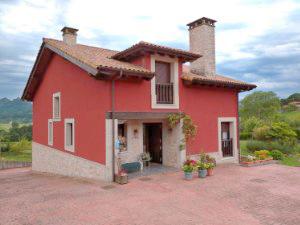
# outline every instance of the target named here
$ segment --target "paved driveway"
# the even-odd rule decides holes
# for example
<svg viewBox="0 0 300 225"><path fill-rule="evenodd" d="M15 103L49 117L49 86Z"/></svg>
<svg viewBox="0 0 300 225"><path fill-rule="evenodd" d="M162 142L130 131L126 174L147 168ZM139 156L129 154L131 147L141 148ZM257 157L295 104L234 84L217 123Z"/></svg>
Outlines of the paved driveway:
<svg viewBox="0 0 300 225"><path fill-rule="evenodd" d="M6 225L11 224L66 224L70 225L85 224L103 224L107 225L138 224L153 224L188 225L192 224L223 225L229 224L248 225L264 224L281 225L287 224L294 225L300 224L300 168L287 167L279 165L270 165L253 168L246 168L233 165L229 166L219 166L216 170L214 176L203 179L195 179L191 181L183 181L181 172L174 172L152 176L147 179L136 179L125 185L109 185L104 183L73 179L63 177L32 173L29 169L14 169L0 172L0 224Z"/></svg>

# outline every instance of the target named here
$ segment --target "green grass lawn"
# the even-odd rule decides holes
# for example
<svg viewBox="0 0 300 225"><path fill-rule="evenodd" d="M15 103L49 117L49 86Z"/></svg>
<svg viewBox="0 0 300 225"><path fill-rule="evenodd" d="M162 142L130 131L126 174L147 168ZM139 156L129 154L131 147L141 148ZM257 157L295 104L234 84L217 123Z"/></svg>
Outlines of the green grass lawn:
<svg viewBox="0 0 300 225"><path fill-rule="evenodd" d="M298 154L294 154L296 155L288 156L284 157L284 158L281 162L281 164L285 165L290 166L300 167L300 155Z"/></svg>
<svg viewBox="0 0 300 225"><path fill-rule="evenodd" d="M12 151L6 152L1 153L1 160L8 161L12 161L27 162L31 162L32 160L32 153L31 149L29 150L25 150L20 152L16 152Z"/></svg>
<svg viewBox="0 0 300 225"><path fill-rule="evenodd" d="M300 121L300 111L295 111L293 112L286 112L282 113L282 116L292 121Z"/></svg>
<svg viewBox="0 0 300 225"><path fill-rule="evenodd" d="M241 155L246 155L244 156L251 155L255 155L253 153L249 152L246 146L247 142L247 140L240 140L240 143Z"/></svg>

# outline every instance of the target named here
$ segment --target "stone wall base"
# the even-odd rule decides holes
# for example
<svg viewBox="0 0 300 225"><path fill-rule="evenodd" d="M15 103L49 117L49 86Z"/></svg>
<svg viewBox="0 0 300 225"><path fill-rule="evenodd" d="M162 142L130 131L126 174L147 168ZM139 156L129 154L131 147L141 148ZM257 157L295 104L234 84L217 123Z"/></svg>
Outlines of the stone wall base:
<svg viewBox="0 0 300 225"><path fill-rule="evenodd" d="M61 151L47 146L32 142L32 170L36 171L56 174L73 177L77 177L93 179L107 181L112 181L111 173L108 168L104 165L67 153Z"/></svg>
<svg viewBox="0 0 300 225"><path fill-rule="evenodd" d="M237 157L227 157L223 158L219 152L208 152L210 153L206 153L204 154L210 155L210 156L215 158L217 163L218 164L235 163L239 163L239 161ZM200 156L200 154L194 154L196 155L191 155L189 156L191 159L198 160Z"/></svg>

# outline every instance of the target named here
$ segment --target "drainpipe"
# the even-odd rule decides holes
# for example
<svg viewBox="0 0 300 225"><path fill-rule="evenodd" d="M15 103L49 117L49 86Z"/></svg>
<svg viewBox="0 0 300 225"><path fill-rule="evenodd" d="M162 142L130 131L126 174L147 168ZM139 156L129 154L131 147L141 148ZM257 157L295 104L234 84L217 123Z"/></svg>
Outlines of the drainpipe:
<svg viewBox="0 0 300 225"><path fill-rule="evenodd" d="M239 107L239 93L237 93L237 115L238 113L237 123L238 127L237 125L237 143L238 153L239 165L241 162L241 157L240 142L240 135L239 137L240 131L240 122Z"/></svg>
<svg viewBox="0 0 300 225"><path fill-rule="evenodd" d="M121 70L119 76L116 77L112 79L112 87L111 92L112 100L111 98L112 106L111 110L112 126L112 165L113 181L115 181L115 118L114 114L115 110L115 80L120 79L123 75L123 70Z"/></svg>

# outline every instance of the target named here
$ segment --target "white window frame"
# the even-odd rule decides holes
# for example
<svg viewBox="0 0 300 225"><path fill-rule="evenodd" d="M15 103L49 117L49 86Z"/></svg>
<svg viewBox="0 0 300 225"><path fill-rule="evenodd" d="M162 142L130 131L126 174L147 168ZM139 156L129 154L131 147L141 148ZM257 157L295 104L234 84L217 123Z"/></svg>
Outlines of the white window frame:
<svg viewBox="0 0 300 225"><path fill-rule="evenodd" d="M74 152L75 150L75 122L74 118L68 118L64 120L64 146L66 151L69 151ZM72 145L67 145L67 125L68 123L72 123L72 138L73 142Z"/></svg>
<svg viewBox="0 0 300 225"><path fill-rule="evenodd" d="M236 117L219 117L218 120L218 141L219 155L221 156L221 160L234 159L238 160L238 156L237 139L237 121ZM233 156L231 157L223 157L222 149L221 124L223 122L229 122L230 124L230 134L232 134L233 146Z"/></svg>
<svg viewBox="0 0 300 225"><path fill-rule="evenodd" d="M61 93L59 92L55 93L54 92L52 101L53 117L53 121L60 121L61 119ZM56 117L55 112L55 99L58 98L59 100L59 117Z"/></svg>
<svg viewBox="0 0 300 225"><path fill-rule="evenodd" d="M166 62L171 64L171 79L173 82L174 87L173 98L174 99L173 104L158 104L156 100L156 96L155 85L156 81L155 76L152 78L151 83L151 105L153 109L179 109L179 79L178 62L178 58L171 58L167 56L151 55L151 72L155 72L155 62L158 61Z"/></svg>
<svg viewBox="0 0 300 225"><path fill-rule="evenodd" d="M48 144L49 146L53 146L53 140L54 138L53 133L54 133L53 130L53 121L52 119L48 119ZM51 129L50 131L50 127L51 125ZM52 139L50 138L51 136L52 138Z"/></svg>

